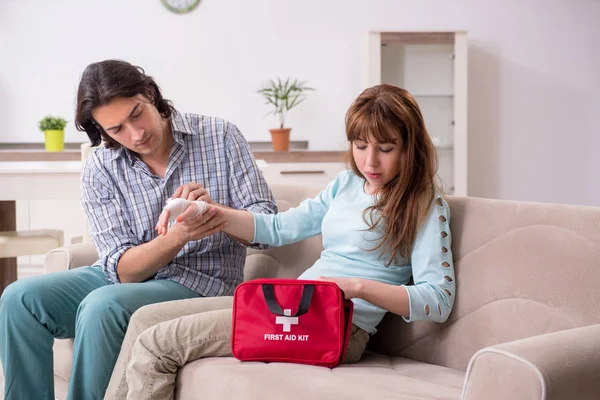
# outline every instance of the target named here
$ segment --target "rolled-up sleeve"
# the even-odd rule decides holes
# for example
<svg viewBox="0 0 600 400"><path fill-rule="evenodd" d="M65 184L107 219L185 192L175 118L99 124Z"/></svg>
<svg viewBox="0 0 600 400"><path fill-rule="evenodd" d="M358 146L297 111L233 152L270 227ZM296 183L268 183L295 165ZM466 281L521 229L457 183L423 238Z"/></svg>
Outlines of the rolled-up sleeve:
<svg viewBox="0 0 600 400"><path fill-rule="evenodd" d="M260 170L257 165L249 145L236 126L229 123L226 127L226 136L225 140L229 169L229 195L233 207L237 209L244 209L254 213L265 214L273 214L277 213L278 209L270 189ZM264 245L253 245L252 247L264 249L268 247Z"/></svg>
<svg viewBox="0 0 600 400"><path fill-rule="evenodd" d="M129 249L141 244L138 238L133 234L130 226L122 211L123 209L117 198L114 191L116 187L110 180L109 176L101 165L95 154L91 154L84 163L81 180L82 205L87 217L89 225L89 233L100 257L99 262L102 266L105 274L112 283L120 283L117 273L117 265L121 256Z"/></svg>
<svg viewBox="0 0 600 400"><path fill-rule="evenodd" d="M456 295L456 285L451 246L450 217L450 210L444 198L438 195L432 205L426 221L418 234L411 255L411 260L414 285L404 285L409 295L410 311L410 316L404 319L408 322L423 320L442 322L446 321L452 311Z"/></svg>

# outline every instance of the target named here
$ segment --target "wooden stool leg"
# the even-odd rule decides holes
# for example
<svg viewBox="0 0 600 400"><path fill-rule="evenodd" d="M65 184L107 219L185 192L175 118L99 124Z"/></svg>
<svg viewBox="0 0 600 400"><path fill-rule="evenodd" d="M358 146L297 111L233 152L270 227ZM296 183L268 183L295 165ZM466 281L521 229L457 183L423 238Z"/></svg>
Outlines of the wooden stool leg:
<svg viewBox="0 0 600 400"><path fill-rule="evenodd" d="M0 201L0 231L16 231L16 201ZM17 280L17 258L0 258L0 295L1 295L5 287Z"/></svg>

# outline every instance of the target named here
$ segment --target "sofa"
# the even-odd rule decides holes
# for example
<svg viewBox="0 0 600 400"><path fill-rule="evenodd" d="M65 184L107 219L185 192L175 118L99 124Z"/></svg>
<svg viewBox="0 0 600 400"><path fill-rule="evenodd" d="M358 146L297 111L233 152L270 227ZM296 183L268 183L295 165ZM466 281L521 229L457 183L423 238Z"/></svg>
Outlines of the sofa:
<svg viewBox="0 0 600 400"><path fill-rule="evenodd" d="M333 369L293 364L241 362L233 358L209 358L195 361L182 368L178 374L176 399L284 399L507 400L567 400L600 398L600 208L448 196L457 285L456 302L451 317L443 324L424 322L405 323L402 318L388 313L370 340L367 352L358 364L340 366ZM245 280L260 277L296 277L316 260L322 249L319 236L298 243L264 251L248 250L245 268ZM66 246L48 253L45 261L48 272L91 264L97 258L92 245L84 244ZM55 378L57 399L64 399L71 366L71 340L55 340ZM284 210L317 193L315 188L272 185L280 210Z"/></svg>

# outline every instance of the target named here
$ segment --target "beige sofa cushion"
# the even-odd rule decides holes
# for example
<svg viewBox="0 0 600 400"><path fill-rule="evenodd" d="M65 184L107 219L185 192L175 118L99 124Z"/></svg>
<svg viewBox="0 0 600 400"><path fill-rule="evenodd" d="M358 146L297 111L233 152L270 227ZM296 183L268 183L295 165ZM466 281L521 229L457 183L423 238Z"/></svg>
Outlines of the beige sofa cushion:
<svg viewBox="0 0 600 400"><path fill-rule="evenodd" d="M65 381L69 381L70 376L72 368L72 361L73 339L55 339L53 348L55 356L54 359L54 372L55 376L59 377L65 380Z"/></svg>
<svg viewBox="0 0 600 400"><path fill-rule="evenodd" d="M280 400L322 400L340 399L415 400L431 399L442 400L459 400L464 378L464 372L438 366L425 364L404 358L393 358L367 353L359 364L343 365L333 369L296 364L240 362L232 358L211 358L194 361L182 369L177 376L177 399L194 399L201 398L209 399Z"/></svg>

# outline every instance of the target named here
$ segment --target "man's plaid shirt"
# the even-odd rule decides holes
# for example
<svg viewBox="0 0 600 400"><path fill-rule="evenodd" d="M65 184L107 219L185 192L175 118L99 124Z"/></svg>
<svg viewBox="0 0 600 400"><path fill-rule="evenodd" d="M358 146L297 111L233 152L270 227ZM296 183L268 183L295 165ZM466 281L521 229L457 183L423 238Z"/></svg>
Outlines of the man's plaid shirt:
<svg viewBox="0 0 600 400"><path fill-rule="evenodd" d="M261 172L257 166L248 144L235 125L221 119L194 114L182 114L175 112L171 119L174 142L164 179L151 173L147 166L128 150L124 148L110 150L103 147L96 148L85 161L82 173L82 203L90 225L90 235L100 255L97 264L101 265L108 279L115 283L119 282L116 269L120 257L129 249L154 239L157 235L154 227L166 202L181 184L196 182L202 184L215 202L236 209L244 209L259 213L277 213L277 208L271 192ZM203 296L232 295L235 287L242 281L246 250L244 246L220 232L204 239L187 243L172 261L158 272L154 279L168 279L178 282Z"/></svg>

